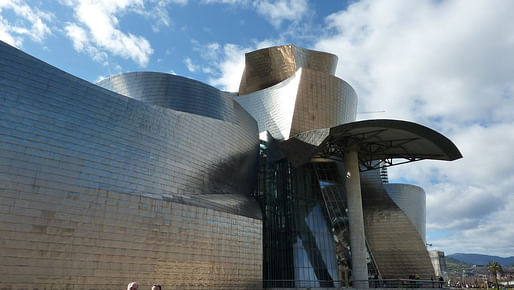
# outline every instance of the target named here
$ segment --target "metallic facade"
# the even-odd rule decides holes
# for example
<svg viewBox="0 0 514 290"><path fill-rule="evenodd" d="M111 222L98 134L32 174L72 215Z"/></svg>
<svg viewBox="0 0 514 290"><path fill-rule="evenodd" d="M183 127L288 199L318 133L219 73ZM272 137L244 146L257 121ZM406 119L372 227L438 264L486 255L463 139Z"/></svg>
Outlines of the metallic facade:
<svg viewBox="0 0 514 290"><path fill-rule="evenodd" d="M409 162L425 159L454 160L462 157L455 145L444 136L419 124L395 120L370 120L354 122L357 103L357 97L350 85L334 76L337 56L286 45L263 49L246 54L246 65L236 100L258 121L259 131L267 131L267 137L261 141L261 155L258 187L255 195L263 207L264 221L264 279L273 287L329 287L350 285L352 278L352 250L349 242L353 233L349 232L348 219L354 209L349 207L347 201L345 166L342 161L350 148L358 153L361 169L368 170L396 164L393 159L399 158ZM424 219L425 199L415 195L397 199L407 210L407 214L391 198L386 191L387 185L394 196L396 189L406 187L383 184L377 170L361 175L363 216L368 262L368 273L384 279L401 279L415 273L426 279L435 276L424 243ZM304 225L308 216L314 216L317 208L320 212L317 229L326 228L334 246L327 247L313 241L324 235ZM333 264L321 257L328 252L337 259L337 276Z"/></svg>
<svg viewBox="0 0 514 290"><path fill-rule="evenodd" d="M352 168L366 170L395 158L451 160L462 157L451 141L430 129L414 123L394 120L371 120L355 122L357 95L349 84L334 76L338 58L334 55L287 45L259 50L246 55L246 65L238 93L228 93L194 80L162 73L146 72L124 73L93 84L71 76L0 41L0 255L3 269L0 273L0 289L52 288L117 289L136 279L143 288L159 282L166 289L256 289L264 287L346 287L355 283L352 270L358 267L385 279L402 278L415 273L426 279L434 275L424 243L424 221L420 217L425 205L418 187L384 184L377 170L361 174L362 202L366 261L353 266L351 240L349 217L356 218L348 202L347 171L351 162L343 162L350 146L359 154L360 163ZM405 187L416 194L404 195Z"/></svg>
<svg viewBox="0 0 514 290"><path fill-rule="evenodd" d="M355 120L357 103L357 95L348 83L334 76L337 60L337 56L287 45L264 49L246 54L246 64L240 87L239 95L234 98L257 120L259 131L267 131L274 141L261 141L261 152L259 181L255 197L262 205L264 217L264 287L338 287L348 282L350 269L348 241L344 241L344 232L349 233L342 228L337 233L333 232L335 221L330 218L324 198L337 190L337 169L323 170L313 164L301 167L294 167L284 156L277 143L299 134L315 129L327 128ZM336 242L333 237L339 234L340 242ZM342 280L340 271L347 274ZM300 156L309 156L296 151ZM344 196L337 199L342 202Z"/></svg>
<svg viewBox="0 0 514 290"><path fill-rule="evenodd" d="M211 88L199 87L200 93L219 106L215 116L199 112L187 112L149 104L110 91L67 74L0 42L0 248L2 260L0 275L0 289L34 288L61 289L75 287L94 289L118 289L135 279L145 288L157 281L166 288L259 288L262 278L262 224L259 206L249 195L255 182L258 143L256 122L234 102ZM157 85L150 74L141 74L144 79L140 84L160 90L171 87L165 82ZM163 77L174 84L188 84L194 82L170 77Z"/></svg>
<svg viewBox="0 0 514 290"><path fill-rule="evenodd" d="M239 89L239 94L244 95L270 87L283 81L293 75L299 68L322 72L332 76L335 74L338 58L332 54L300 48L293 45L285 45L262 49L245 54L246 63Z"/></svg>
<svg viewBox="0 0 514 290"><path fill-rule="evenodd" d="M258 121L260 131L269 131L274 138L283 140L300 133L315 129L327 128L356 120L357 96L351 85L333 75L337 64L337 57L331 54L309 50L290 45L257 50L246 55L246 64L240 87L239 96L234 98Z"/></svg>
<svg viewBox="0 0 514 290"><path fill-rule="evenodd" d="M109 77L97 83L100 86L115 92L143 102L175 110L232 122L243 120L251 126L254 121L252 117L239 106L233 99L233 93L224 92L198 81L170 74L153 72L132 72Z"/></svg>
<svg viewBox="0 0 514 290"><path fill-rule="evenodd" d="M421 279L428 280L435 275L425 244L418 231L407 215L391 198L387 192L381 180L379 171L374 170L361 173L362 198L366 238L374 260L377 265L380 276L387 279L407 279L409 275L414 274L420 275Z"/></svg>
<svg viewBox="0 0 514 290"><path fill-rule="evenodd" d="M384 188L395 203L407 216L411 222L416 228L422 240L426 243L426 196L425 191L421 187L409 184L389 183L385 183Z"/></svg>

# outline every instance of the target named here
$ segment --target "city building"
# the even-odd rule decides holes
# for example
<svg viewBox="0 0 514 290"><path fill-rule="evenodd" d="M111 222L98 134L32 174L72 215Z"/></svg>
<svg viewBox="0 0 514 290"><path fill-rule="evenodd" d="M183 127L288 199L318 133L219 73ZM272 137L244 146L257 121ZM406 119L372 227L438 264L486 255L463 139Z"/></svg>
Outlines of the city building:
<svg viewBox="0 0 514 290"><path fill-rule="evenodd" d="M136 280L143 288L157 282L167 289L205 289L222 288L245 289L292 287L368 287L368 279L403 279L416 272L424 280L435 275L425 244L424 211L424 192L419 188L384 183L379 168L425 159L454 160L462 157L455 145L444 136L426 127L410 122L384 119L356 121L357 95L350 85L334 75L337 63L337 56L289 45L267 48L246 54L246 65L238 93L224 92L203 83L174 75L150 72L124 73L93 84L66 73L1 42L0 54L0 251L4 270L0 271L0 289L63 289L67 288L114 289ZM416 192L413 196L403 196L409 191Z"/></svg>
<svg viewBox="0 0 514 290"><path fill-rule="evenodd" d="M429 253L433 267L434 267L435 275L438 277L442 277L445 279L443 280L448 280L448 268L447 268L445 255L443 251L434 250L430 250Z"/></svg>

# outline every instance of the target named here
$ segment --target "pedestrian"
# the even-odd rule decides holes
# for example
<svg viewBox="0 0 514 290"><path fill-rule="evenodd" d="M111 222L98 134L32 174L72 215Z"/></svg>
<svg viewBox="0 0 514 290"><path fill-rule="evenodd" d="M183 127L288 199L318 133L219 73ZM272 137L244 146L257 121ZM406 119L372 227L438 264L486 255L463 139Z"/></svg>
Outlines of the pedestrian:
<svg viewBox="0 0 514 290"><path fill-rule="evenodd" d="M416 280L415 282L415 286L416 288L420 288L421 284L420 277L417 273L414 278Z"/></svg>
<svg viewBox="0 0 514 290"><path fill-rule="evenodd" d="M128 284L127 289L128 290L138 290L138 286L137 282L132 282Z"/></svg>
<svg viewBox="0 0 514 290"><path fill-rule="evenodd" d="M161 285L157 284L156 284L152 285L152 286L151 290L162 290L162 289Z"/></svg>

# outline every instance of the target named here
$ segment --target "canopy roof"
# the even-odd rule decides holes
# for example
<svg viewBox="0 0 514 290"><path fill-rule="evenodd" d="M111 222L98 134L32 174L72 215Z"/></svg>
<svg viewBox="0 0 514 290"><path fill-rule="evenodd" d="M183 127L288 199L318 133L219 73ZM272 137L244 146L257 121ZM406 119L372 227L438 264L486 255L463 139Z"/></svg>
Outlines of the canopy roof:
<svg viewBox="0 0 514 290"><path fill-rule="evenodd" d="M362 170L366 170L426 159L453 161L463 157L453 142L441 134L429 128L412 122L386 119L376 119L348 123L327 129L318 129L299 134L281 143L280 147L283 152L294 165L299 166L314 158L342 159L345 152L357 150Z"/></svg>

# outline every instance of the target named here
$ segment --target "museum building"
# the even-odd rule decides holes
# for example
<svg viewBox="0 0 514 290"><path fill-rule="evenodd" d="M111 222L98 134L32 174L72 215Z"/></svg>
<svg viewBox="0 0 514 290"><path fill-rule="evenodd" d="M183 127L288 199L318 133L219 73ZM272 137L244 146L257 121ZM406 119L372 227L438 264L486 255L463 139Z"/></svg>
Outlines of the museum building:
<svg viewBox="0 0 514 290"><path fill-rule="evenodd" d="M412 122L382 119L356 121L357 95L349 84L335 76L337 56L289 45L262 49L246 54L246 64L238 93L225 92L197 81L174 75L154 72L125 73L107 78L95 84L79 79L0 41L0 229L0 289L119 289L131 281L137 281L144 288L158 282L166 289L248 289L294 287L369 287L368 277L382 280L406 278L414 272L424 280L435 276L425 244L425 194L421 188L412 185L387 183L384 167L426 159L451 161L462 157L456 146L448 139L434 130Z"/></svg>

